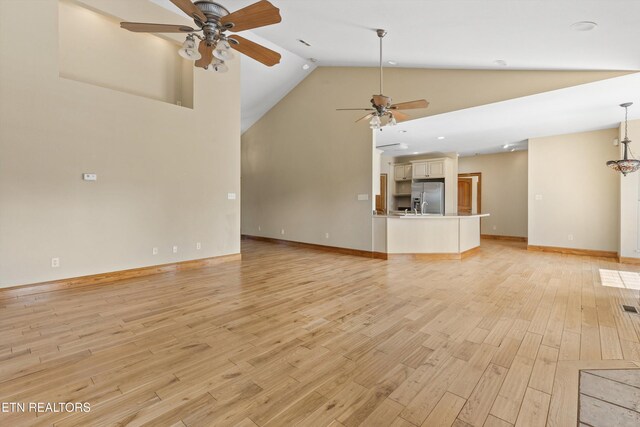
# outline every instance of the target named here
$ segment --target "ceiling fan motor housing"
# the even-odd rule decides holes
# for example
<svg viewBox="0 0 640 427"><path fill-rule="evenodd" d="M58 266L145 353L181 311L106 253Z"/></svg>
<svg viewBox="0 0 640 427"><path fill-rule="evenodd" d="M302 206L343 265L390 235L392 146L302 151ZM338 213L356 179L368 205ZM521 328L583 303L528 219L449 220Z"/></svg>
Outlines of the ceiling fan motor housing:
<svg viewBox="0 0 640 427"><path fill-rule="evenodd" d="M213 22L217 23L221 18L230 14L230 13L226 8L219 4L215 2L207 0L201 0L193 3L205 14L207 18L207 22Z"/></svg>

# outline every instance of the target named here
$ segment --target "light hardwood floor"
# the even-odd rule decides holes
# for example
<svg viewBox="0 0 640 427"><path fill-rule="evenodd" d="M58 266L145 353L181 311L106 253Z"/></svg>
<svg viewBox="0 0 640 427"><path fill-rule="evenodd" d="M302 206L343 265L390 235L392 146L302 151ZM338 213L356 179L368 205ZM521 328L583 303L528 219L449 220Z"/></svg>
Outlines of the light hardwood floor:
<svg viewBox="0 0 640 427"><path fill-rule="evenodd" d="M0 292L0 402L89 401L92 411L82 414L30 414L0 413L0 425L110 425L207 426L211 425L270 426L510 426L565 425L566 402L578 402L568 384L578 375L567 369L576 361L592 361L605 370L610 358L621 368L640 359L640 316L622 313L620 303L637 304L638 291L602 286L600 270L637 272L640 267L617 264L613 260L526 251L522 242L483 241L479 255L460 261L384 261L244 240L242 260L199 269L31 295ZM570 379L554 382L561 371Z"/></svg>

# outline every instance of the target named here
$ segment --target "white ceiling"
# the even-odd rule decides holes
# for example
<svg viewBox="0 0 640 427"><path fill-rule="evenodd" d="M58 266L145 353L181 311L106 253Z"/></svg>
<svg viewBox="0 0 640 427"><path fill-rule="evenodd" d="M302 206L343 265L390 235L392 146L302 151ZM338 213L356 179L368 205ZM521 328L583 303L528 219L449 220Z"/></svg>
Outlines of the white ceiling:
<svg viewBox="0 0 640 427"><path fill-rule="evenodd" d="M397 61L399 67L487 69L554 69L640 70L640 26L637 19L640 14L640 1L636 0L269 0L280 9L283 21L279 24L244 32L248 38L271 42L266 44L283 54L283 62L270 69L244 57L242 63L242 114L244 131L274 105L313 70L303 71L302 64L309 58L317 58L319 66L376 66L378 59L378 41L373 28L385 28L390 34L385 38L384 59ZM571 30L571 24L580 21L596 21L599 27L589 33ZM231 12L253 3L257 0L219 0ZM168 0L150 0L182 15ZM299 43L298 38L310 42L311 48ZM495 64L496 60L506 60L506 67Z"/></svg>
<svg viewBox="0 0 640 427"><path fill-rule="evenodd" d="M629 109L629 120L640 119L640 72L620 77L481 106L404 122L394 127L384 127L382 131L376 131L376 146L400 143L408 146L403 151L393 147L385 148L386 155L397 156L431 152L457 152L462 156L509 151L511 148L526 149L526 139L547 136L617 127L624 118L624 109L618 106L624 102L635 102ZM506 144L510 145L506 150L502 147Z"/></svg>

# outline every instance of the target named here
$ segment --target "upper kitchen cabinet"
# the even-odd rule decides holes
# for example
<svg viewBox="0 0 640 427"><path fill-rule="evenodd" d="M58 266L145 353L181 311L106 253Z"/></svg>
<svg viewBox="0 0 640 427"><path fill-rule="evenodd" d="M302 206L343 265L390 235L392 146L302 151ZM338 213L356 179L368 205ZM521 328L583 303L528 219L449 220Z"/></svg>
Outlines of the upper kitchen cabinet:
<svg viewBox="0 0 640 427"><path fill-rule="evenodd" d="M446 170L446 163L450 159L442 158L440 159L435 159L416 161L412 162L413 167L412 170L412 178L415 179L440 178L445 178Z"/></svg>
<svg viewBox="0 0 640 427"><path fill-rule="evenodd" d="M412 179L412 164L396 164L394 167L394 177L395 181L406 181Z"/></svg>

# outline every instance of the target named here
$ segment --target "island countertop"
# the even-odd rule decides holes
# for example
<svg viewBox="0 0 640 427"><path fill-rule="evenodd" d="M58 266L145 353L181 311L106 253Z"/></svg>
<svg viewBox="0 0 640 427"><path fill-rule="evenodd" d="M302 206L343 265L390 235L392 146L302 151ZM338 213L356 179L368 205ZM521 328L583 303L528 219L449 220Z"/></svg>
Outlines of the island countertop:
<svg viewBox="0 0 640 427"><path fill-rule="evenodd" d="M428 215L373 215L373 244L374 252L387 259L397 256L410 256L423 258L428 257L442 259L459 259L467 255L480 246L480 219L490 215L486 213L471 214L465 213L451 213L443 215L432 214Z"/></svg>
<svg viewBox="0 0 640 427"><path fill-rule="evenodd" d="M373 218L389 218L391 219L395 218L400 219L443 219L478 218L487 217L491 214L487 213L478 213L474 214L466 213L450 213L442 215L436 214L415 215L415 214L410 213L406 215L404 214L376 215L373 215Z"/></svg>

